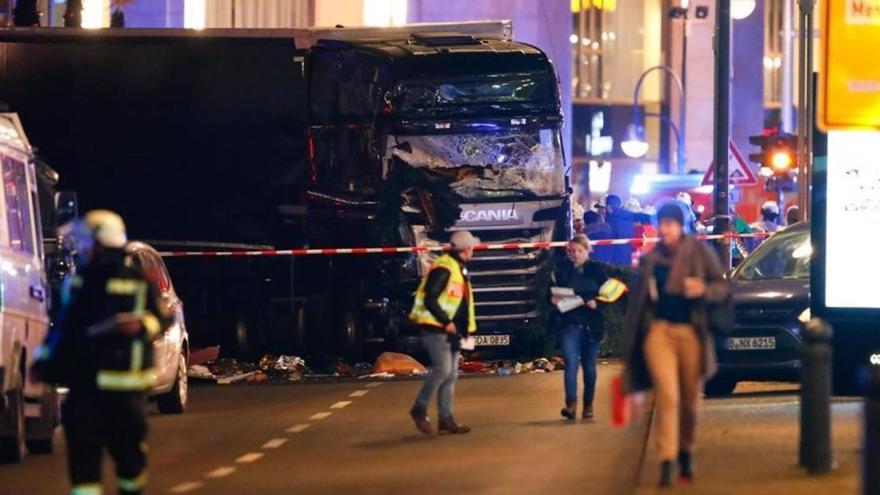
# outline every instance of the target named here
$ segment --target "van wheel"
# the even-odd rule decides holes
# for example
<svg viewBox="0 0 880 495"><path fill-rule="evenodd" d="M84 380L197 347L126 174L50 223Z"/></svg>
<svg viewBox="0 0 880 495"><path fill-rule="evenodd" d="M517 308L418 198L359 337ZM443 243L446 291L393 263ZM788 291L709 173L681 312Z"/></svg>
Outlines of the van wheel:
<svg viewBox="0 0 880 495"><path fill-rule="evenodd" d="M724 397L732 395L737 385L737 380L721 376L717 376L706 383L704 390L706 397Z"/></svg>
<svg viewBox="0 0 880 495"><path fill-rule="evenodd" d="M40 402L42 417L35 419L40 423L34 428L39 433L36 437L27 439L26 443L29 453L34 454L51 454L54 449L53 436L55 429L59 424L58 395L57 389L54 386L46 385L47 389L41 398Z"/></svg>
<svg viewBox="0 0 880 495"><path fill-rule="evenodd" d="M164 414L179 414L185 411L188 400L188 386L187 365L185 356L181 353L179 360L177 376L174 385L170 391L157 397L156 400L159 411Z"/></svg>
<svg viewBox="0 0 880 495"><path fill-rule="evenodd" d="M22 461L26 453L25 434L25 423L24 402L21 388L8 392L6 398L6 402L9 406L3 417L2 433L0 433L0 463L18 463Z"/></svg>

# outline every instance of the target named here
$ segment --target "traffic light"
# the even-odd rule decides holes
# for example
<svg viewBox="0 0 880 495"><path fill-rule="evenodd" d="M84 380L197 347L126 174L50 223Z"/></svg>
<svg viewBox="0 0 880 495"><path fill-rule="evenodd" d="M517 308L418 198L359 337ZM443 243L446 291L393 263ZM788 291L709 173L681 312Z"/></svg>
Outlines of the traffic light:
<svg viewBox="0 0 880 495"><path fill-rule="evenodd" d="M749 154L749 160L761 164L761 176L791 179L797 168L797 136L789 134L779 134L765 135L749 136L749 143L760 147L761 152Z"/></svg>

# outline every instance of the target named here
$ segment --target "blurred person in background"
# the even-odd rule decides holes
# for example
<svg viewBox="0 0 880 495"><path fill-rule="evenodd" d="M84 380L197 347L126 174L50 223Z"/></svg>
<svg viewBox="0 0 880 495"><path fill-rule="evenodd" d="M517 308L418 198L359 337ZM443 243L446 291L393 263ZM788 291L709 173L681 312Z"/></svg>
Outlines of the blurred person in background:
<svg viewBox="0 0 880 495"><path fill-rule="evenodd" d="M781 227L779 223L780 209L778 204L774 201L766 201L761 208L761 220L752 224L751 227L756 231L771 234L779 230Z"/></svg>
<svg viewBox="0 0 880 495"><path fill-rule="evenodd" d="M786 211L786 225L793 225L800 222L801 220L800 207L795 205L789 207Z"/></svg>

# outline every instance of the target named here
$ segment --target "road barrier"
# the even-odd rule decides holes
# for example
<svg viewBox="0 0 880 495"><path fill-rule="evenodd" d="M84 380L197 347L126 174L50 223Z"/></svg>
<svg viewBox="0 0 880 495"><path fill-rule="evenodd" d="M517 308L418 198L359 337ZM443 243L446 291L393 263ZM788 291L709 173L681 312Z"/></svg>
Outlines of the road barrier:
<svg viewBox="0 0 880 495"><path fill-rule="evenodd" d="M832 470L833 463L831 444L831 395L832 381L831 374L832 352L831 344L832 336L832 327L821 318L813 318L803 329L804 340L800 348L801 365L800 436L799 463L811 474L823 474Z"/></svg>
<svg viewBox="0 0 880 495"><path fill-rule="evenodd" d="M290 256L341 255L394 254L405 254L429 252L440 252L452 250L450 245L425 245L419 246L385 247L297 249L275 250L277 249L257 250L199 251L165 251L158 253L164 257L197 257L202 256L225 257L257 257ZM543 249L566 247L568 241L554 241L552 242L525 242L490 244L480 244L474 247L475 251L496 250ZM629 239L594 240L589 242L593 246L606 246L632 244L652 244L660 242L660 238L631 238ZM750 234L700 235L695 237L700 240L714 240L770 237L769 233L754 233Z"/></svg>

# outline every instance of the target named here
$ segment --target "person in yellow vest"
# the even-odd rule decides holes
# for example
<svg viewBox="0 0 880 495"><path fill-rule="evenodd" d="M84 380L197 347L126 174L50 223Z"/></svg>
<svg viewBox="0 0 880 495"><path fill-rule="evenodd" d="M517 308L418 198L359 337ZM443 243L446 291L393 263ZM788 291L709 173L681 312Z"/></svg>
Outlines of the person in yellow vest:
<svg viewBox="0 0 880 495"><path fill-rule="evenodd" d="M433 429L427 413L430 402L436 392L438 399L438 433L442 435L470 433L470 428L455 421L453 414L454 390L458 375L458 363L461 350L461 339L476 332L476 324L473 294L466 265L473 257L474 247L481 242L468 231L456 231L451 238L452 250L437 259L418 287L410 319L420 327L422 342L432 361L432 367L410 413L419 431L425 434L433 434Z"/></svg>

